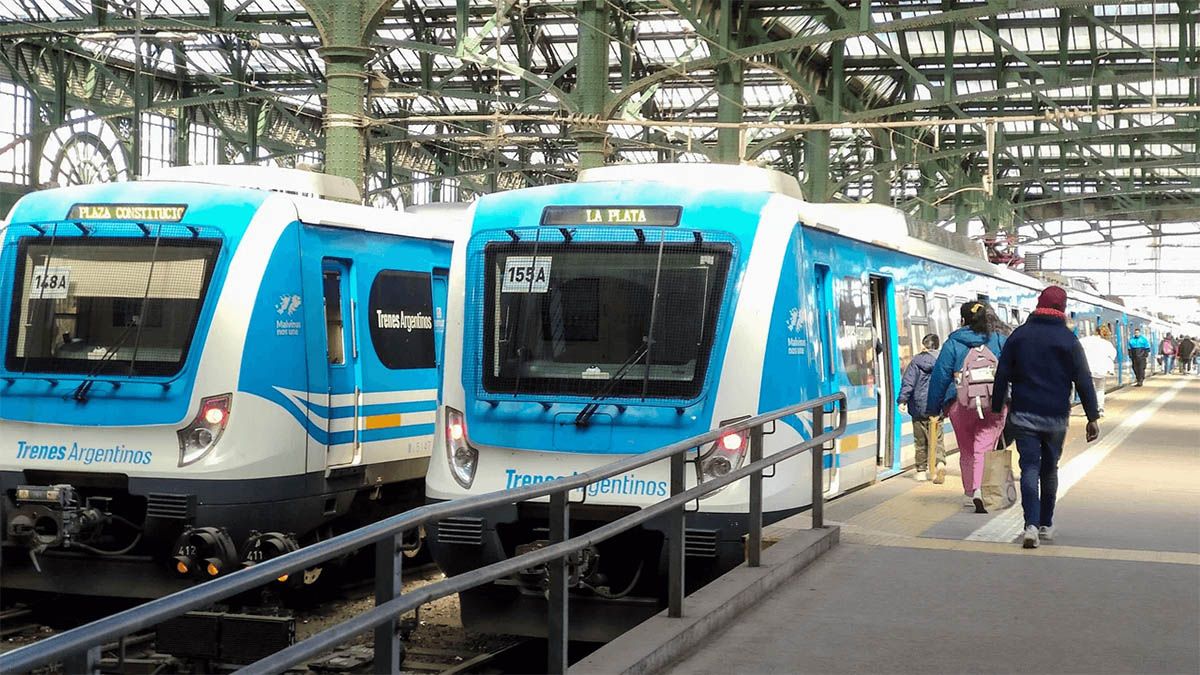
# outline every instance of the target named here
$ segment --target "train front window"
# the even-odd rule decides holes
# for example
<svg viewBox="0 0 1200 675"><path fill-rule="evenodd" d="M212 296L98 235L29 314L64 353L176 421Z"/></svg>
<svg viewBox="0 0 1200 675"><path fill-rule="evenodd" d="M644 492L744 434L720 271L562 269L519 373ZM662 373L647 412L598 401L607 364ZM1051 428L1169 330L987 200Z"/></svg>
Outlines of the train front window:
<svg viewBox="0 0 1200 675"><path fill-rule="evenodd" d="M665 243L612 243L537 244L520 242L489 245L486 251L486 295L483 378L484 387L490 392L592 396L605 391L611 396L683 399L695 398L702 388L732 253L728 244Z"/></svg>
<svg viewBox="0 0 1200 675"><path fill-rule="evenodd" d="M186 358L220 244L212 239L98 238L27 237L20 240L5 365L10 372L48 372L93 375L136 375L169 376L178 372Z"/></svg>

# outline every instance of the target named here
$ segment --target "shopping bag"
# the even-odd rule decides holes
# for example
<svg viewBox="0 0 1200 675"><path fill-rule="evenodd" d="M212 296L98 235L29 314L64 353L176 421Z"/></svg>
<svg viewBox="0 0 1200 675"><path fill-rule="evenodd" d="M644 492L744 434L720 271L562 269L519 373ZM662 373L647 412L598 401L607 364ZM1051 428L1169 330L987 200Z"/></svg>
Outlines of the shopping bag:
<svg viewBox="0 0 1200 675"><path fill-rule="evenodd" d="M1017 487L1012 467L1012 449L1000 449L985 453L984 461L983 482L981 488L984 505L989 511L1008 508L1015 504L1018 496Z"/></svg>

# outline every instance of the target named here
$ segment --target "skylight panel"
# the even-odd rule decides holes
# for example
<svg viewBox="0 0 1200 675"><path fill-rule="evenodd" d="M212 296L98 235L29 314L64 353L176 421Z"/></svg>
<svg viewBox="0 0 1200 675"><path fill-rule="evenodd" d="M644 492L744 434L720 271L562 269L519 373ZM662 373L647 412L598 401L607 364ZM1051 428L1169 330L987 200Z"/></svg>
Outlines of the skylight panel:
<svg viewBox="0 0 1200 675"><path fill-rule="evenodd" d="M910 54L916 56L934 56L944 53L944 47L945 43L943 34L939 31L905 32L906 43Z"/></svg>
<svg viewBox="0 0 1200 675"><path fill-rule="evenodd" d="M853 56L865 56L872 57L880 55L882 53L877 45L866 36L856 36L849 39L844 42L845 54Z"/></svg>
<svg viewBox="0 0 1200 675"><path fill-rule="evenodd" d="M251 13L268 13L305 12L304 7L294 0L255 0L244 10ZM234 9L241 4L241 0L224 0L225 9L230 10Z"/></svg>

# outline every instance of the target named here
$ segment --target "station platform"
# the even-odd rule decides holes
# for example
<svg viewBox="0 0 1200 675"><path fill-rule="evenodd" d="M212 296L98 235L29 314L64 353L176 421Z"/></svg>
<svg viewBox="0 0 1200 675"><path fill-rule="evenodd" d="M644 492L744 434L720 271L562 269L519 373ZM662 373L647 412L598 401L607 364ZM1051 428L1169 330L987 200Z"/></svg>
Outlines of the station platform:
<svg viewBox="0 0 1200 675"><path fill-rule="evenodd" d="M805 569L771 588L766 597L702 640L662 672L682 674L775 673L1199 673L1200 664L1200 377L1159 375L1143 387L1110 392L1100 440L1086 445L1082 415L1075 416L1061 463L1055 540L1028 551L1015 542L1023 526L1020 506L984 515L963 507L956 454L944 485L916 482L912 471L826 504L826 523L840 528L840 541ZM784 530L807 528L803 515L780 524ZM639 626L638 642L654 641Z"/></svg>

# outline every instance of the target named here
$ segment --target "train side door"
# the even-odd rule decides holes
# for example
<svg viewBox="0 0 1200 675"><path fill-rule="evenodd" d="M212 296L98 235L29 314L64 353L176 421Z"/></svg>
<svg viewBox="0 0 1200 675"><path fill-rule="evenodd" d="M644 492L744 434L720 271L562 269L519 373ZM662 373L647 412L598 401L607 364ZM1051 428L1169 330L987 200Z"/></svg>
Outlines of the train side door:
<svg viewBox="0 0 1200 675"><path fill-rule="evenodd" d="M433 271L432 278L432 294L434 318L433 322L436 357L439 400L442 388L443 365L445 360L444 353L444 337L446 325L446 306L448 295L448 269L438 268Z"/></svg>
<svg viewBox="0 0 1200 675"><path fill-rule="evenodd" d="M326 395L327 468L354 464L361 456L359 433L359 421L361 398L361 376L356 319L357 305L349 260L327 258L322 261L322 275L328 378L328 387Z"/></svg>
<svg viewBox="0 0 1200 675"><path fill-rule="evenodd" d="M835 341L832 326L832 313L834 306L834 299L830 267L818 264L815 268L815 281L814 288L817 308L818 326L818 340L820 379L820 392L822 396L830 394L836 390L834 357ZM826 493L835 493L838 489L838 444L834 443L832 449L826 452L823 484ZM820 430L814 430L814 434L819 434ZM829 423L835 421L830 418Z"/></svg>
<svg viewBox="0 0 1200 675"><path fill-rule="evenodd" d="M896 393L894 374L896 363L895 334L892 288L890 280L884 277L870 276L870 291L875 361L877 410L877 467L882 473L894 468L896 456L894 438L895 422L894 413Z"/></svg>

